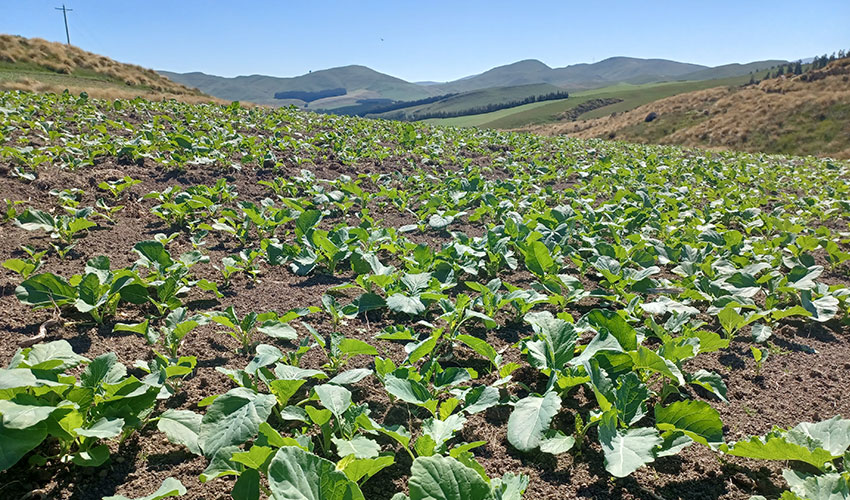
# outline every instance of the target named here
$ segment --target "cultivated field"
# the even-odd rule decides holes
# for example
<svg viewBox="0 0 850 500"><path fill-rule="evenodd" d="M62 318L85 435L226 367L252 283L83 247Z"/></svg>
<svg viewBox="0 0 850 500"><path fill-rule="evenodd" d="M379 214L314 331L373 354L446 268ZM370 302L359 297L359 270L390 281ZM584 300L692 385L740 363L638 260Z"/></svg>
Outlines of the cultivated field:
<svg viewBox="0 0 850 500"><path fill-rule="evenodd" d="M850 408L850 329L848 325L850 188L847 163L823 159L727 153L319 115L289 110L6 92L0 94L0 262L0 491L8 498L206 498L480 500L591 498L660 499L849 498L850 491Z"/></svg>

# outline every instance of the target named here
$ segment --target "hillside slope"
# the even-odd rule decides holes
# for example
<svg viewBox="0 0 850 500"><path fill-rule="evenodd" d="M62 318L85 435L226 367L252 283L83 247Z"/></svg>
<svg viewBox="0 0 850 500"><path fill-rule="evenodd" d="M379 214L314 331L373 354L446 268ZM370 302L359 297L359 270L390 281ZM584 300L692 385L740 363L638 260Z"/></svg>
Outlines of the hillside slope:
<svg viewBox="0 0 850 500"><path fill-rule="evenodd" d="M585 138L597 137L635 142L666 144L776 153L826 155L850 159L850 59L841 59L822 69L792 77L781 77L742 87L720 87L682 94L652 102L628 112L584 121L529 127L524 130L550 135L568 135ZM656 113L657 119L647 122L648 113Z"/></svg>
<svg viewBox="0 0 850 500"><path fill-rule="evenodd" d="M36 38L28 39L19 36L0 34L0 89L51 92L61 92L66 89L75 93L85 91L94 97L123 98L141 96L151 99L166 97L195 102L211 99L200 91L172 81L152 70L136 65L121 63L104 56L85 51L79 48Z"/></svg>
<svg viewBox="0 0 850 500"><path fill-rule="evenodd" d="M435 89L407 82L360 65L352 65L318 71L295 77L285 78L260 75L241 76L230 78L204 74L199 72L182 74L160 70L161 74L175 81L198 88L211 95L230 100L250 101L258 104L277 105L293 104L303 106L305 101L275 99L275 93L291 91L316 92L328 89L343 88L347 91L346 99L333 98L328 102L324 99L308 105L312 108L336 107L356 104L358 99L380 98L396 100L415 100L441 93Z"/></svg>

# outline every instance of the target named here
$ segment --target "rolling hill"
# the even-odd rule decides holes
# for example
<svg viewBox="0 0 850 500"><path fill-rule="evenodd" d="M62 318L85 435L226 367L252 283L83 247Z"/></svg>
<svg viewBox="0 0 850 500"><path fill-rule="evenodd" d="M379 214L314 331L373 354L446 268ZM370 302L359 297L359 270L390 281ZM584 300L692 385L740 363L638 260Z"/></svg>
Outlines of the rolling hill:
<svg viewBox="0 0 850 500"><path fill-rule="evenodd" d="M465 93L487 89L516 87L538 84L547 84L573 91L600 88L619 83L642 84L677 80L707 80L745 75L754 69L762 69L774 65L778 61L767 61L745 64L734 64L711 68L705 66L660 59L644 59L625 57L613 57L594 63L552 68L540 61L531 59L497 67L483 73L444 83L429 82L413 83L357 65L327 69L289 78L256 75L228 78L200 73L177 73L165 71L159 72L177 82L198 88L207 93L223 99L244 101L268 105L294 105L320 110L330 110L350 107L379 100L389 101L414 101L440 95ZM275 94L289 92L325 92L345 88L345 94L309 101L297 99L275 99Z"/></svg>
<svg viewBox="0 0 850 500"><path fill-rule="evenodd" d="M644 143L670 144L701 147L777 153L827 155L850 159L850 57L832 62L824 68L805 73L764 80L754 85L719 87L680 94L648 103L628 112L582 121L526 127L526 131L551 135L567 135L585 138L594 137ZM649 113L655 113L657 118L647 122Z"/></svg>
<svg viewBox="0 0 850 500"><path fill-rule="evenodd" d="M11 90L25 90L47 92L61 92L66 89L75 93L85 91L94 97L115 98L129 98L140 96L150 99L171 98L192 102L208 101L213 99L198 90L175 82L152 70L135 65L122 63L75 47L36 38L29 39L18 36L0 34L0 89Z"/></svg>
<svg viewBox="0 0 850 500"><path fill-rule="evenodd" d="M304 107L305 101L294 99L275 99L274 94L289 91L316 92L328 89L344 88L347 92L346 96L324 99L309 103L310 108L331 108L356 104L356 100L369 99L414 100L442 93L431 86L417 85L376 71L364 66L351 65L312 72L301 76L286 78L259 75L241 76L229 78L199 73L175 73L161 70L160 73L175 81L198 88L221 99L244 101L268 105L286 105L293 104Z"/></svg>

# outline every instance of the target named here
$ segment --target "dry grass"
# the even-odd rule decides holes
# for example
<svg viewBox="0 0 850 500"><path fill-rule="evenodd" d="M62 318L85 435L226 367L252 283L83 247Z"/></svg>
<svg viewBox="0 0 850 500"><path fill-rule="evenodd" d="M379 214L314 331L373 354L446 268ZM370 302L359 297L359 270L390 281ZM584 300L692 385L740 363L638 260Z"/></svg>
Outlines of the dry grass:
<svg viewBox="0 0 850 500"><path fill-rule="evenodd" d="M535 127L526 130L549 135L567 135L586 138L595 137L632 141L739 150L829 155L846 158L850 157L850 122L847 118L847 111L850 107L850 58L834 62L825 68L804 75L766 80L757 85L738 88L721 87L682 94L652 102L631 111L597 119ZM655 121L647 123L645 119L651 111L659 116Z"/></svg>
<svg viewBox="0 0 850 500"><path fill-rule="evenodd" d="M91 98L108 99L131 99L138 97L150 100L167 100L172 99L193 104L214 102L220 104L230 104L228 101L204 95L184 94L175 94L168 92L150 91L142 89L135 89L128 87L102 86L83 86L67 85L36 80L24 77L10 81L0 81L0 91L5 90L13 91L15 90L39 93L60 93L66 90L75 95L85 91Z"/></svg>
<svg viewBox="0 0 850 500"><path fill-rule="evenodd" d="M132 87L139 87L163 94L197 96L203 96L202 92L171 81L152 70L135 65L120 63L109 58L85 51L79 48L37 38L29 39L17 36L0 34L0 61L37 66L56 73L70 75L88 72L95 73ZM25 81L20 85L26 85Z"/></svg>

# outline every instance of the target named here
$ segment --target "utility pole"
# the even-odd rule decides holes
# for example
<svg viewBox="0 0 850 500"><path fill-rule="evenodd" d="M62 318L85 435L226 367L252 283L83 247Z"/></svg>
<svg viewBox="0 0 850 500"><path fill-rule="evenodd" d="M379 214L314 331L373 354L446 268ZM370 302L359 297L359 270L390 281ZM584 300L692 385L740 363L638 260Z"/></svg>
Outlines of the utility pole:
<svg viewBox="0 0 850 500"><path fill-rule="evenodd" d="M74 9L66 9L65 5L63 4L61 8L55 8L55 10L60 10L63 12L66 34L67 45L70 46L69 27L68 29L67 13L68 11L72 11Z"/></svg>

